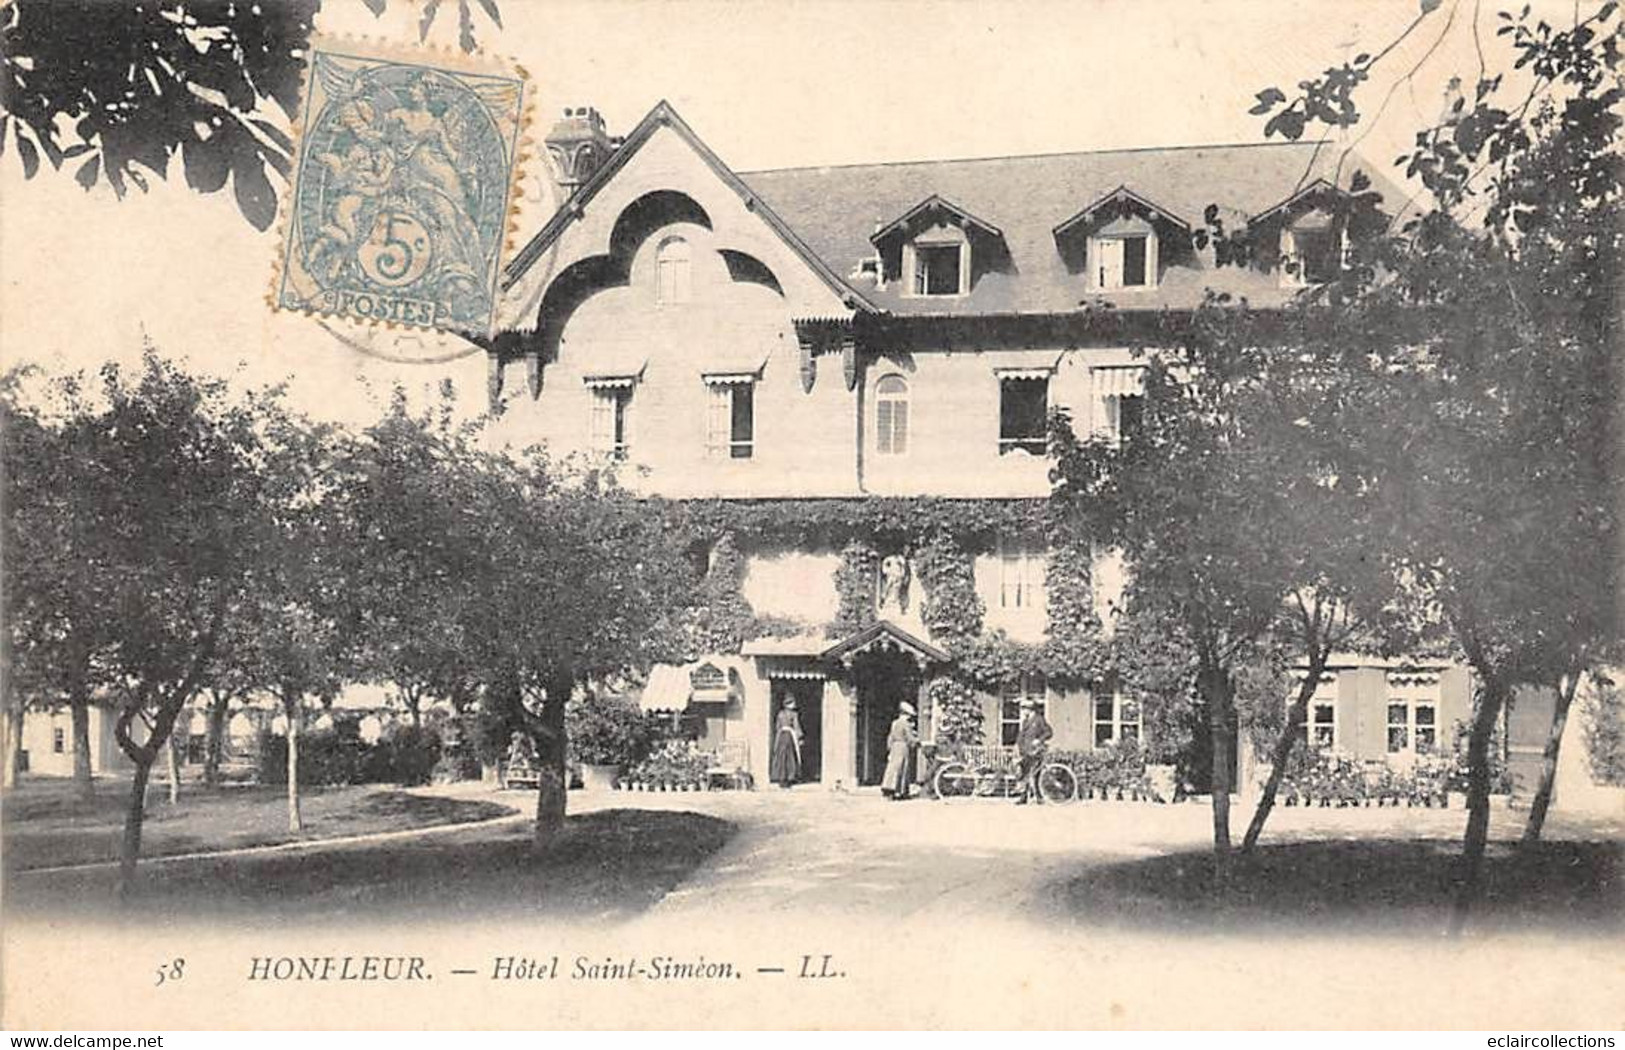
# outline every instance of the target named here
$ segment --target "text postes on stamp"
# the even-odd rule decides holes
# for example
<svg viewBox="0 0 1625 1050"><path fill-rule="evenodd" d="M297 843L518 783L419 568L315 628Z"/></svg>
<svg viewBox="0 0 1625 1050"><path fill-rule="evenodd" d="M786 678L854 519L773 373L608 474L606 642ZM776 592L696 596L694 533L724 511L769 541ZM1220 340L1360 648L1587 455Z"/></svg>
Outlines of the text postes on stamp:
<svg viewBox="0 0 1625 1050"><path fill-rule="evenodd" d="M392 54L367 54L362 47L313 42L289 207L283 232L281 270L274 298L280 307L371 321L478 334L489 331L522 125L523 79L521 73L469 68L435 54L416 61Z"/></svg>

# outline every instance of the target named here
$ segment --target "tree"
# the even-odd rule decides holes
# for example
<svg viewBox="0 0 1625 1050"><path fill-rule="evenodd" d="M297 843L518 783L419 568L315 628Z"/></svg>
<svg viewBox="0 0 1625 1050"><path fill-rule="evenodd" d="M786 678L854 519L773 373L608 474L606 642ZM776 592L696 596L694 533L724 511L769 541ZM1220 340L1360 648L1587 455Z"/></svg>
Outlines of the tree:
<svg viewBox="0 0 1625 1050"><path fill-rule="evenodd" d="M439 698L461 711L475 701L481 674L464 634L468 606L483 599L466 581L480 578L479 558L483 555L480 463L472 455L479 428L454 422L449 391L438 407L415 416L398 390L385 417L367 429L350 446L340 466L343 479L334 496L342 502L352 539L345 549L346 604L359 647L360 672L370 679L392 683L416 727L424 701Z"/></svg>
<svg viewBox="0 0 1625 1050"><path fill-rule="evenodd" d="M334 426L314 423L290 411L272 396L257 401L256 421L260 430L260 498L242 554L251 585L230 612L235 625L227 638L241 648L233 657L245 663L248 679L278 698L286 726L288 830L302 831L299 779L299 743L307 700L330 703L346 681L354 677L356 642L351 619L346 614L352 533L343 514L335 463L342 455L343 439Z"/></svg>
<svg viewBox="0 0 1625 1050"><path fill-rule="evenodd" d="M242 600L249 577L241 553L249 544L261 487L256 462L258 439L251 413L229 402L222 382L196 380L163 361L149 347L141 374L131 380L113 363L101 369L101 404L69 424L81 441L75 451L99 465L97 473L76 486L76 492L96 511L94 540L104 575L103 619L111 625L108 643L97 650L98 680L116 702L115 739L135 767L121 850L120 891L130 891L140 848L146 789L152 766L169 742L176 719L202 686L232 606Z"/></svg>
<svg viewBox="0 0 1625 1050"><path fill-rule="evenodd" d="M566 809L567 767L566 706L579 685L641 668L669 652L690 595L688 562L675 536L664 528L659 506L632 498L603 473L567 474L537 452L517 456L487 455L477 476L483 493L481 578L470 581L481 598L468 604L465 635L475 646L487 675L482 701L492 717L529 735L540 771L535 838L537 848L548 848L562 827Z"/></svg>
<svg viewBox="0 0 1625 1050"><path fill-rule="evenodd" d="M1614 2L1576 13L1571 28L1561 30L1523 10L1498 16L1522 77L1515 86L1481 68L1470 94L1456 98L1440 122L1419 132L1413 152L1400 160L1432 196L1432 206L1375 246L1382 266L1344 275L1334 294L1347 305L1322 342L1321 352L1345 363L1348 383L1364 397L1363 424L1350 433L1349 470L1383 489L1397 527L1390 546L1419 603L1448 628L1478 678L1468 746L1469 811L1452 926L1459 930L1477 896L1488 831L1489 748L1497 722L1517 685L1555 689L1557 701L1542 784L1535 796L1526 838L1539 837L1573 685L1618 643L1619 379L1617 292L1620 267L1620 16ZM1274 112L1265 131L1296 139L1313 123L1341 129L1360 120L1354 93L1392 46L1302 82L1297 99L1273 87L1259 93L1258 114Z"/></svg>
<svg viewBox="0 0 1625 1050"><path fill-rule="evenodd" d="M201 193L219 192L230 179L240 212L256 229L267 229L276 215L276 193L267 171L289 178L292 144L284 125L260 116L272 102L291 120L299 99L303 58L322 0L277 0L258 4L211 0L155 0L145 4L103 3L60 4L54 0L13 0L0 8L0 151L10 132L26 178L35 177L42 152L54 169L74 161L76 181L88 191L103 178L121 198L131 184L146 191L149 178L166 179L174 155L181 154L187 184ZM458 0L460 46L467 52L476 48L471 0ZM426 38L442 5L440 0L423 2L419 36ZM496 0L474 0L495 25L502 24ZM375 16L384 13L388 0L361 0Z"/></svg>
<svg viewBox="0 0 1625 1050"><path fill-rule="evenodd" d="M96 485L105 482L105 465L94 457L95 417L77 377L49 385L34 408L23 408L22 373L9 373L4 393L7 556L4 561L7 614L8 710L20 728L24 707L70 709L74 782L81 798L93 794L89 716L97 694L97 659L108 642L108 552L102 541L104 507L96 501Z"/></svg>
<svg viewBox="0 0 1625 1050"><path fill-rule="evenodd" d="M1272 338L1260 316L1212 297L1186 321L1164 321L1159 344L1169 349L1147 359L1141 424L1119 440L1076 436L1062 417L1054 428L1056 454L1054 499L1061 514L1080 522L1091 535L1122 550L1130 571L1127 604L1143 622L1175 625L1189 652L1211 752L1214 848L1221 867L1230 848L1229 797L1236 743L1234 673L1238 663L1275 620L1298 561L1287 552L1297 539L1278 517L1289 497L1280 486L1270 450L1237 405L1262 381Z"/></svg>

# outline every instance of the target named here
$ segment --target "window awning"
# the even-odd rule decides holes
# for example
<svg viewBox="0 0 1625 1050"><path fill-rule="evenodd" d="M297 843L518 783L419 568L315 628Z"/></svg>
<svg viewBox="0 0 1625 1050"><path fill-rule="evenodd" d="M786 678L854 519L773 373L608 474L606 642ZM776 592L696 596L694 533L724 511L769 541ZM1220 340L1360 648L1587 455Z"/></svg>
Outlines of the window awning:
<svg viewBox="0 0 1625 1050"><path fill-rule="evenodd" d="M730 353L723 352L708 358L701 366L702 379L708 384L743 384L758 381L771 349L758 347Z"/></svg>
<svg viewBox="0 0 1625 1050"><path fill-rule="evenodd" d="M1022 380L1047 379L1053 376L1065 351L1049 350L1036 351L1007 351L995 352L994 374L1000 380Z"/></svg>
<svg viewBox="0 0 1625 1050"><path fill-rule="evenodd" d="M611 347L594 350L582 369L583 383L590 388L630 387L639 379L646 366L648 358L647 350L640 347Z"/></svg>
<svg viewBox="0 0 1625 1050"><path fill-rule="evenodd" d="M1412 684L1423 685L1429 685L1438 683L1440 679L1439 673L1433 671L1416 670L1412 671L1390 671L1386 676L1388 683L1396 685Z"/></svg>
<svg viewBox="0 0 1625 1050"><path fill-rule="evenodd" d="M652 667L639 700L640 709L646 712L668 712L685 710L693 703L726 703L739 697L743 691L735 660L718 657L710 657L683 665L658 664Z"/></svg>
<svg viewBox="0 0 1625 1050"><path fill-rule="evenodd" d="M1120 366L1099 366L1091 369L1097 395L1101 397L1135 397L1143 395L1146 366L1142 364Z"/></svg>

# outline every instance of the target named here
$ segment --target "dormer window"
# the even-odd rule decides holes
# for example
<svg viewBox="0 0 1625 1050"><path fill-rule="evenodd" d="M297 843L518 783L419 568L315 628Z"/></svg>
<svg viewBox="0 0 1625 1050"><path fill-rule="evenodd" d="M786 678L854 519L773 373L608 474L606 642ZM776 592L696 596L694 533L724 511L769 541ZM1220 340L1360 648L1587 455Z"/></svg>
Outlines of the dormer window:
<svg viewBox="0 0 1625 1050"><path fill-rule="evenodd" d="M1090 273L1093 286L1101 290L1148 287L1154 284L1155 236L1149 233L1094 237L1090 243Z"/></svg>
<svg viewBox="0 0 1625 1050"><path fill-rule="evenodd" d="M1093 202L1054 229L1053 236L1069 271L1083 274L1087 290L1100 292L1154 288L1158 285L1165 247L1170 254L1169 263L1178 265L1182 244L1188 244L1190 231L1184 220L1122 186Z"/></svg>
<svg viewBox="0 0 1625 1050"><path fill-rule="evenodd" d="M931 196L899 218L877 230L871 239L881 263L877 276L883 286L887 280L899 280L904 297L953 297L969 295L979 275L1008 265L1008 254L1000 230L939 197Z"/></svg>
<svg viewBox="0 0 1625 1050"><path fill-rule="evenodd" d="M1306 226L1283 229L1281 237L1282 271L1284 285L1305 287L1327 283L1336 279L1343 254L1339 239L1329 226Z"/></svg>

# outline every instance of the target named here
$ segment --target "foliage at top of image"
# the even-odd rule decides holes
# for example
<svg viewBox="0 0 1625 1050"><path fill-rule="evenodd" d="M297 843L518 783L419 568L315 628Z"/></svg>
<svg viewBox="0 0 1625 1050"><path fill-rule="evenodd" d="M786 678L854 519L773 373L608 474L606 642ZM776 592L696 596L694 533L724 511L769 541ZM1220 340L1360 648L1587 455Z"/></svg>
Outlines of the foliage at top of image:
<svg viewBox="0 0 1625 1050"><path fill-rule="evenodd" d="M160 0L144 3L13 0L0 8L0 154L10 145L29 179L39 172L41 156L55 169L70 167L78 184L88 190L104 180L121 198L132 184L145 192L153 179L167 179L178 153L187 184L202 194L220 192L229 181L242 216L261 231L275 221L277 194L270 173L289 179L292 144L287 130L299 101L306 49L322 0ZM477 48L472 1L500 28L497 0L457 0L460 46L467 52ZM419 22L420 38L426 39L442 6L441 0L425 0ZM360 0L375 17L383 14L389 0Z"/></svg>

